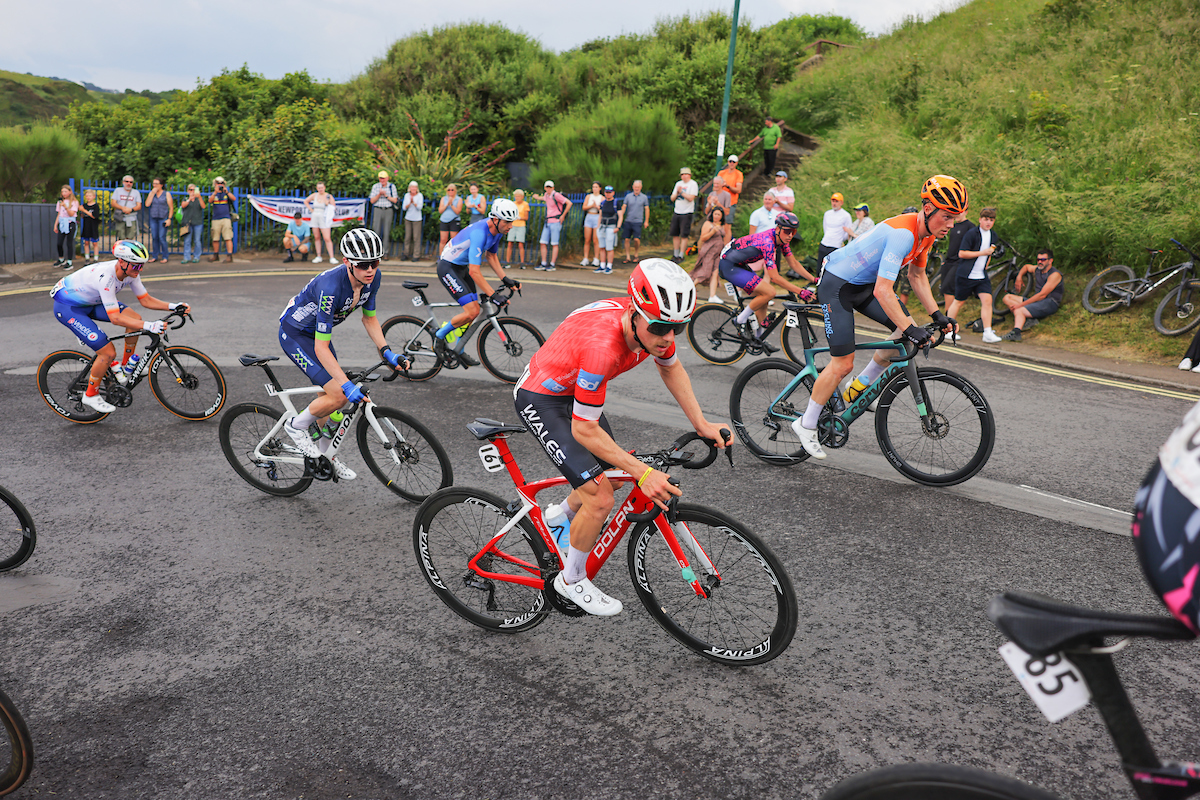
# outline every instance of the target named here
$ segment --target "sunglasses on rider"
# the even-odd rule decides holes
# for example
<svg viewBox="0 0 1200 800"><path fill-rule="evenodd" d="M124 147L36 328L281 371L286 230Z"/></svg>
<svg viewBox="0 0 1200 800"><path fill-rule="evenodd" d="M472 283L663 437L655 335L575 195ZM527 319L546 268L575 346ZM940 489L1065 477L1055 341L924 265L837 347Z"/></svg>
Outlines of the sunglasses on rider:
<svg viewBox="0 0 1200 800"><path fill-rule="evenodd" d="M132 272L136 273L142 271L145 264L126 261L125 264L125 268L126 272Z"/></svg>
<svg viewBox="0 0 1200 800"><path fill-rule="evenodd" d="M377 269L380 263L379 259L371 261L351 263L352 268L367 271Z"/></svg>
<svg viewBox="0 0 1200 800"><path fill-rule="evenodd" d="M676 323L652 322L647 325L649 333L655 336L665 336L669 331L679 335L687 328L687 322Z"/></svg>

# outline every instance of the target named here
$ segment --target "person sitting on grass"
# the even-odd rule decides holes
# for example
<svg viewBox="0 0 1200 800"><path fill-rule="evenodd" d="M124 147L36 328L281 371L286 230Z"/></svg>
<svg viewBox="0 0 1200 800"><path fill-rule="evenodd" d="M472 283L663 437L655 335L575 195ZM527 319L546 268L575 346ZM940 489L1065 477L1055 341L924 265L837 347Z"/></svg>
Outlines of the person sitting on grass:
<svg viewBox="0 0 1200 800"><path fill-rule="evenodd" d="M1014 328L1002 338L1006 341L1021 342L1022 330L1033 320L1039 320L1048 317L1057 311L1061 305L1064 292L1064 285L1062 275L1053 265L1053 256L1050 248L1041 248L1036 255L1036 265L1028 264L1023 266L1016 277L1015 288L1021 291L1023 280L1027 274L1033 282L1034 293L1026 300L1018 294L1007 294L1002 297L1002 302L1014 313Z"/></svg>

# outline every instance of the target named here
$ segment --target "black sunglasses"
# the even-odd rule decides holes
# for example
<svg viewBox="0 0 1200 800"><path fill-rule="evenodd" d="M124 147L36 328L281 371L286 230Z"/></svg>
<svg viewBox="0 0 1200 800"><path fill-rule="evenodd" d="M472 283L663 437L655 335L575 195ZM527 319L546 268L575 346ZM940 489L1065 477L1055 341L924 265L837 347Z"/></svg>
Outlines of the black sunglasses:
<svg viewBox="0 0 1200 800"><path fill-rule="evenodd" d="M649 333L655 336L665 336L669 331L679 335L687 328L687 322L676 323L652 322L647 324Z"/></svg>
<svg viewBox="0 0 1200 800"><path fill-rule="evenodd" d="M1044 257L1039 257L1035 260L1039 263L1045 263L1049 261L1051 259Z"/></svg>
<svg viewBox="0 0 1200 800"><path fill-rule="evenodd" d="M379 259L371 261L351 263L354 269L369 270L377 269L380 263Z"/></svg>

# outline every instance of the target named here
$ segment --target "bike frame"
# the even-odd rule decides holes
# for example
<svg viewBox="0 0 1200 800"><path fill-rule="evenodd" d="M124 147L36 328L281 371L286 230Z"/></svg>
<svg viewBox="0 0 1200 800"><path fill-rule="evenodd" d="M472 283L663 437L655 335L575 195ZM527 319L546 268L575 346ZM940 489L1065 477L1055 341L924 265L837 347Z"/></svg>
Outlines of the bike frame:
<svg viewBox="0 0 1200 800"><path fill-rule="evenodd" d="M499 549L497 544L526 517L530 519L551 553L558 553L557 546L544 521L536 496L543 490L568 484L566 477L558 476L532 482L526 481L507 444L507 434L499 433L490 437L479 453L489 471L498 471L497 461L505 467L521 498L521 504L510 519L467 564L479 576L503 582L516 583L540 590L546 586L541 569L536 565L517 558ZM636 485L636 479L623 470L611 469L603 473L611 482L635 484L601 534L588 556L586 572L589 579L594 578L635 522L630 516L656 510L654 504ZM680 568L682 576L689 582L698 597L708 598L708 592L695 575L681 541L685 543L695 561L702 564L709 573L720 579L720 573L684 523L669 524L664 513L655 515L654 525L666 542ZM479 567L479 561L487 554L516 566L529 575L513 575L491 572Z"/></svg>
<svg viewBox="0 0 1200 800"><path fill-rule="evenodd" d="M151 341L146 344L146 358L140 358L133 372L129 377L127 383L119 385L131 392L148 373L149 365L157 356L166 361L178 381L183 376L172 360L167 358L165 345L162 344L162 335L144 331L109 337L110 344L134 336L149 336ZM83 389L86 387L91 370L99 354L94 351L87 363L73 382L72 386L76 386L82 381Z"/></svg>
<svg viewBox="0 0 1200 800"><path fill-rule="evenodd" d="M1115 281L1105 284L1105 288L1114 287L1126 290L1134 299L1138 299L1152 292L1178 274L1185 271L1191 271L1194 262L1188 260L1154 272L1148 267L1146 274L1140 278L1135 278L1130 281ZM1151 283L1152 279L1160 275L1164 276ZM1152 264L1154 256L1150 256Z"/></svg>
<svg viewBox="0 0 1200 800"><path fill-rule="evenodd" d="M494 321L500 316L501 307L491 303L486 304L495 309L495 313L489 313L482 302L480 302L482 313L471 322L468 328L450 349L457 354L461 354L469 340L477 334L481 326L485 324L490 324L505 345L509 342L502 327ZM412 298L413 305L419 308L423 307L428 309L428 321L425 328L435 332L442 324L433 311L437 308L461 308L460 304L453 302L430 303L424 293L423 289L415 289L416 296ZM408 342L403 345L407 348ZM503 306L508 306L506 301Z"/></svg>

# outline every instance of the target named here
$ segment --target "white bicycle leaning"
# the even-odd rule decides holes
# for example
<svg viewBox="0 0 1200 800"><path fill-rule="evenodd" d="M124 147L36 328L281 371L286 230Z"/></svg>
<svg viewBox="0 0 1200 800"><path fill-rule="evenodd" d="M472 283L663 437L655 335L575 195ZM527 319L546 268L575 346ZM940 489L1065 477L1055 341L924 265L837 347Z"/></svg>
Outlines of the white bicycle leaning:
<svg viewBox="0 0 1200 800"><path fill-rule="evenodd" d="M243 366L260 366L271 381L265 386L268 395L281 399L285 412L253 401L232 406L222 417L219 432L222 450L235 471L252 486L275 496L295 496L307 489L313 480L338 481L331 460L337 454L355 418L359 418L356 435L362 457L373 474L390 490L411 502L421 502L432 493L453 483L453 470L445 449L426 426L402 410L377 405L369 398L343 408L344 415L334 430L314 430L313 437L330 436L329 446L319 459L304 456L281 427L297 413L292 397L322 392L317 385L284 390L267 363L280 358L245 354L238 359ZM380 379L374 372L389 364L382 361L363 371L346 373L348 378L358 386ZM402 373L394 370L382 380L392 381Z"/></svg>

